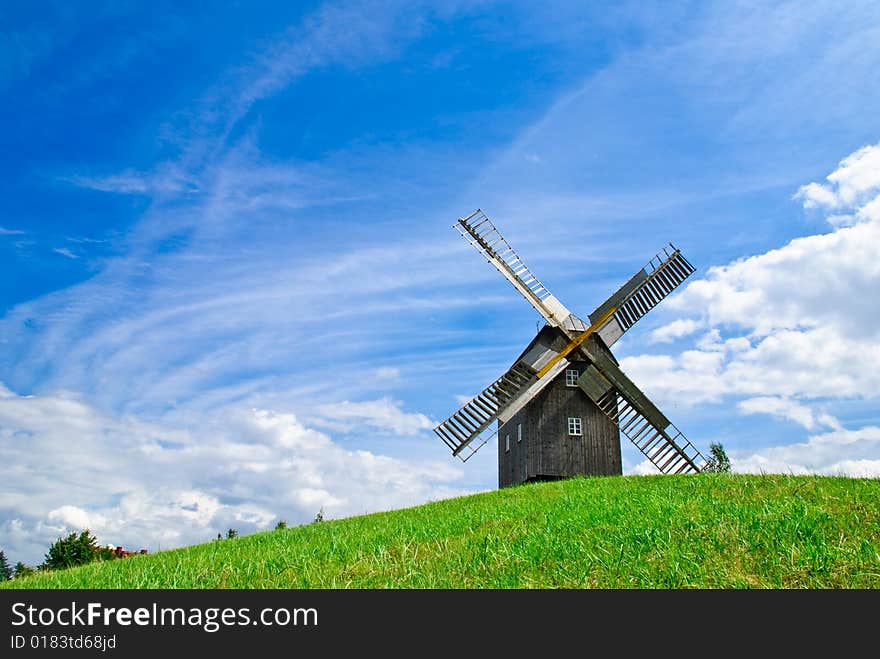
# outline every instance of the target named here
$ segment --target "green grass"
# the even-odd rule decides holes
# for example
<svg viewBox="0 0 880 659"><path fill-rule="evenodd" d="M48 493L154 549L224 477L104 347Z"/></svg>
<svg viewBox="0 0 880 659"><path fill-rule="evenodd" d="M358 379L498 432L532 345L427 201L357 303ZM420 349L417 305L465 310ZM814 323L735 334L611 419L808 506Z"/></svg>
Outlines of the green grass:
<svg viewBox="0 0 880 659"><path fill-rule="evenodd" d="M519 487L427 504L414 508L307 525L38 575L4 584L16 588L872 588L880 588L880 480L847 478L705 474L696 476L581 478Z"/></svg>

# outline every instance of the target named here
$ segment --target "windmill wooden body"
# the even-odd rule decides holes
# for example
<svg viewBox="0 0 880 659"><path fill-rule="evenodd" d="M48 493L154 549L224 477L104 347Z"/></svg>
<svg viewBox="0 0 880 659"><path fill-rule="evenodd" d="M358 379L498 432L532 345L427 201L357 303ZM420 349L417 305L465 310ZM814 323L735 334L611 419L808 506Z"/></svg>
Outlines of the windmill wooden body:
<svg viewBox="0 0 880 659"><path fill-rule="evenodd" d="M546 324L506 372L433 430L463 462L497 434L498 440L499 487L578 475L612 475L621 473L620 435L627 437L663 474L700 472L708 463L697 449L620 369L609 348L636 322L695 271L693 267L671 243L584 320L571 313L536 277L480 208L454 225L461 235L491 263L546 320Z"/></svg>

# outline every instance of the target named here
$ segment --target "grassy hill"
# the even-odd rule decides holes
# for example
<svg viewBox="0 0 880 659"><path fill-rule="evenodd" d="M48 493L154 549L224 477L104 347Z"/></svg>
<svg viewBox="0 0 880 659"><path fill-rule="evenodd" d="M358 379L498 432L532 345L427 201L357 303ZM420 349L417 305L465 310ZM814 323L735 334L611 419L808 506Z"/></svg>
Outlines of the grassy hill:
<svg viewBox="0 0 880 659"><path fill-rule="evenodd" d="M880 480L847 478L705 474L688 476L582 478L526 486L436 502L414 508L307 525L34 576L5 584L17 588L660 588L880 588Z"/></svg>

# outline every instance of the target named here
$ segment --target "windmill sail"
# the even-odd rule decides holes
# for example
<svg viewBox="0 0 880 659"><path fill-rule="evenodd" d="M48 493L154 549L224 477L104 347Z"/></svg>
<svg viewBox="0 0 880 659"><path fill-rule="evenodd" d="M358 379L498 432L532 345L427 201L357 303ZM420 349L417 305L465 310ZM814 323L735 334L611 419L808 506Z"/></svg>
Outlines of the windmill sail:
<svg viewBox="0 0 880 659"><path fill-rule="evenodd" d="M507 423L566 369L571 359L590 362L576 384L638 449L663 473L701 472L708 462L684 436L620 369L601 344L610 346L644 315L658 304L694 272L694 268L671 243L591 314L588 324L570 312L532 272L484 212L478 209L455 223L454 228L521 293L548 323L512 368L436 427L434 431L459 458L465 461L497 434L498 426ZM595 332L603 341L593 346L587 341ZM499 448L499 471L502 456ZM615 432L614 443L620 442Z"/></svg>
<svg viewBox="0 0 880 659"><path fill-rule="evenodd" d="M466 461L497 434L496 420L504 421L524 406L560 373L569 362L564 359L559 360L543 375L539 376L539 370L552 361L558 352L547 344L539 343L526 353L508 371L473 398L452 415L435 427L434 431L462 461Z"/></svg>
<svg viewBox="0 0 880 659"><path fill-rule="evenodd" d="M670 474L701 472L708 462L693 445L619 368L613 361L600 352L585 347L584 351L592 362L578 380L578 385L597 405L600 409L620 430L662 473Z"/></svg>
<svg viewBox="0 0 880 659"><path fill-rule="evenodd" d="M581 332L587 330L587 325L579 318L570 312L542 283L530 270L488 217L482 210L478 209L470 215L459 219L454 226L465 239L499 271L552 326L562 328L570 332Z"/></svg>
<svg viewBox="0 0 880 659"><path fill-rule="evenodd" d="M491 429L500 412L509 402L531 386L536 379L536 371L519 362L435 428L434 432L452 449L453 454L465 461L491 438L494 433L486 431ZM462 452L466 447L471 449L466 456L462 456ZM480 440L475 446L470 446L479 436Z"/></svg>
<svg viewBox="0 0 880 659"><path fill-rule="evenodd" d="M610 308L615 308L614 313L597 332L609 347L616 341L643 316L667 296L696 270L671 243L665 248L651 259L649 263L593 312L589 317L592 323L601 318Z"/></svg>

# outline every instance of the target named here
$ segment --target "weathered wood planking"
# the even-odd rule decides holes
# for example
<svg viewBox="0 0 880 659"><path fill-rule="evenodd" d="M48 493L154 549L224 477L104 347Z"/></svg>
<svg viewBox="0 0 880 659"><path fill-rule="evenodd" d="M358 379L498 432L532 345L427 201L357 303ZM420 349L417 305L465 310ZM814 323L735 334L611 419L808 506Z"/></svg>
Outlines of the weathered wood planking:
<svg viewBox="0 0 880 659"><path fill-rule="evenodd" d="M531 481L562 478L580 475L618 475L622 473L620 438L618 429L578 386L566 386L566 379L564 371L534 399L507 422L499 427L498 444L499 488ZM582 436L571 436L568 432L569 417L581 418ZM590 352L602 352L607 359L614 360L608 351L599 341L591 341ZM585 361L574 361L567 368L583 373L590 363ZM520 427L523 439L518 441Z"/></svg>

